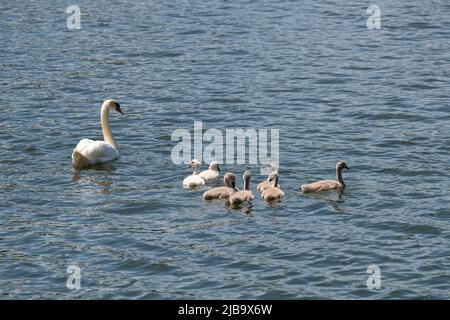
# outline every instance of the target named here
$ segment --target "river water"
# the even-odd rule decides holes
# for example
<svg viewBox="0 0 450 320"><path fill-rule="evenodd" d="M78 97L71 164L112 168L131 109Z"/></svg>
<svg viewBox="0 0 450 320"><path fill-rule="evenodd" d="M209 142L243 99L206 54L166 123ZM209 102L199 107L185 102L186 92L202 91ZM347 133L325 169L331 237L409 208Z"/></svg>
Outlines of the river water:
<svg viewBox="0 0 450 320"><path fill-rule="evenodd" d="M450 103L450 18L448 1L377 1L381 11L381 29L369 30L366 24L368 1L208 1L105 1L79 0L81 29L70 30L67 26L67 1L16 1L1 3L0 18L0 298L77 299L223 299L238 298L259 299L387 299L450 298L450 178L449 167ZM279 129L279 175L286 197L279 205L267 204L257 195L251 209L231 210L221 202L204 203L201 196L205 189L182 189L182 179L192 171L172 161L172 133L179 127L193 133L194 121L202 121L204 129L214 128L225 134L226 128ZM119 144L121 159L111 165L82 170L73 170L70 155L81 138L101 139L99 109L103 99L116 98L126 115L111 114L111 126ZM348 186L342 194L330 193L318 196L304 196L298 189L302 183L334 177L334 166L342 158L351 169L343 173ZM266 177L259 173L262 164L223 164L222 171L234 170L240 187L244 169L252 169L252 188ZM381 274L381 289L369 290L366 283L369 265L377 265ZM81 289L69 290L66 285L70 264L81 269Z"/></svg>

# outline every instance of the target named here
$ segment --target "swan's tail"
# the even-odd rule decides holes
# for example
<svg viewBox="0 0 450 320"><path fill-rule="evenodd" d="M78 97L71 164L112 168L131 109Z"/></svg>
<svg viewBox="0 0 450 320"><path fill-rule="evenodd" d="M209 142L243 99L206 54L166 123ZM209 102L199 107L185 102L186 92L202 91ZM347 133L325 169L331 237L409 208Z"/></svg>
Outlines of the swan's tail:
<svg viewBox="0 0 450 320"><path fill-rule="evenodd" d="M189 182L188 185L189 188L195 188L201 186L196 182Z"/></svg>
<svg viewBox="0 0 450 320"><path fill-rule="evenodd" d="M319 188L315 187L314 184L304 184L302 185L301 186L301 191L304 193L314 192L318 191Z"/></svg>
<svg viewBox="0 0 450 320"><path fill-rule="evenodd" d="M74 151L72 154L72 162L74 167L86 167L90 165L91 164L88 158L87 158L79 152L78 151Z"/></svg>

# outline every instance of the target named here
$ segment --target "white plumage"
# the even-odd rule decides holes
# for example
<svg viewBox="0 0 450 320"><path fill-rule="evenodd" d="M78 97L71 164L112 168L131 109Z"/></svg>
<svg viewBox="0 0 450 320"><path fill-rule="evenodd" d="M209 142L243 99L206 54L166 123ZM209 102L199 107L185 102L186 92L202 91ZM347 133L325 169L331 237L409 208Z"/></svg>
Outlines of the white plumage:
<svg viewBox="0 0 450 320"><path fill-rule="evenodd" d="M208 170L206 170L200 173L199 176L202 178L207 182L218 179L220 176L220 171L219 164L217 161L213 161L210 165Z"/></svg>
<svg viewBox="0 0 450 320"><path fill-rule="evenodd" d="M192 175L187 177L183 180L183 186L188 188L192 188L200 186L205 185L205 180L197 175L193 175L195 174Z"/></svg>
<svg viewBox="0 0 450 320"><path fill-rule="evenodd" d="M195 160L195 159L191 161L190 165L194 170L193 174L187 177L183 180L183 187L188 188L193 188L205 185L205 179L199 176L199 171L201 163L197 160Z"/></svg>
<svg viewBox="0 0 450 320"><path fill-rule="evenodd" d="M111 132L109 124L109 110L115 110L120 113L123 114L118 103L111 99L104 101L101 108L101 123L104 139L104 141L96 141L88 139L82 139L77 145L72 154L72 162L75 167L85 167L91 165L108 162L118 159L120 155L117 144Z"/></svg>
<svg viewBox="0 0 450 320"><path fill-rule="evenodd" d="M96 141L88 139L82 139L78 144L73 152L72 157L74 164L78 166L94 165L94 164L107 162L115 160L119 158L120 156L119 152L114 147L107 143L103 141Z"/></svg>

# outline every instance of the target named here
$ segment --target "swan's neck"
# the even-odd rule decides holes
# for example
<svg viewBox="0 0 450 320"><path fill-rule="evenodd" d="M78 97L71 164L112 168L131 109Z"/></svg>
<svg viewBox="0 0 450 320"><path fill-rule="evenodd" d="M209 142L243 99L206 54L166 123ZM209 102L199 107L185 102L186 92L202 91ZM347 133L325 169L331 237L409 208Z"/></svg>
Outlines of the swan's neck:
<svg viewBox="0 0 450 320"><path fill-rule="evenodd" d="M198 175L200 172L200 168L194 168L193 171L194 169L193 174L194 175Z"/></svg>
<svg viewBox="0 0 450 320"><path fill-rule="evenodd" d="M117 150L118 150L118 146L112 134L110 129L109 118L109 108L105 106L104 105L101 109L101 123L104 140L104 141L112 146Z"/></svg>
<svg viewBox="0 0 450 320"><path fill-rule="evenodd" d="M336 170L337 174L337 180L340 184L341 183L342 186L345 187L345 185L342 175L342 169L338 169Z"/></svg>

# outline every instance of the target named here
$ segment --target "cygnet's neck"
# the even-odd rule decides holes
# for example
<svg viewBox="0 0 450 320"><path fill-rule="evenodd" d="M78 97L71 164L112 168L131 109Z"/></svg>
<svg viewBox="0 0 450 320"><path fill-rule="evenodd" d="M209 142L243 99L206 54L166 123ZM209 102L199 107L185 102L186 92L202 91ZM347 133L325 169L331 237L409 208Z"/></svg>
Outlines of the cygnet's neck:
<svg viewBox="0 0 450 320"><path fill-rule="evenodd" d="M345 184L342 176L342 172L343 168L341 167L337 167L336 169L337 177L337 181L340 182L343 187L345 187Z"/></svg>
<svg viewBox="0 0 450 320"><path fill-rule="evenodd" d="M278 187L278 184L279 178L280 177L276 176L275 175L273 183L273 187Z"/></svg>
<svg viewBox="0 0 450 320"><path fill-rule="evenodd" d="M229 188L233 188L234 190L235 186L234 180L231 180L233 179L227 177L224 182L225 182L225 186Z"/></svg>
<svg viewBox="0 0 450 320"><path fill-rule="evenodd" d="M250 180L250 176L247 176L244 180L244 185L243 189L245 190L249 190L250 189L249 186Z"/></svg>

